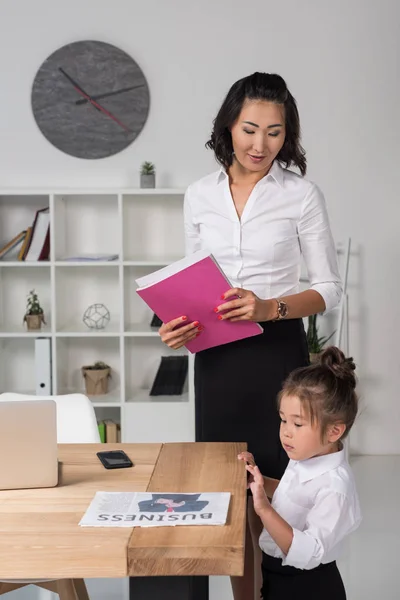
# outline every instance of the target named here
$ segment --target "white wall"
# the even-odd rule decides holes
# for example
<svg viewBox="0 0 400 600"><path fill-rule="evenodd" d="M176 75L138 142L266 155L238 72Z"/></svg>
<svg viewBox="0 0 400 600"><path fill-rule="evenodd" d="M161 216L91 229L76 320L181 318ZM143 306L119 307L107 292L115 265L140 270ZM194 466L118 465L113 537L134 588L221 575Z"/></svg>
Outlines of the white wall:
<svg viewBox="0 0 400 600"><path fill-rule="evenodd" d="M143 159L156 162L159 186L183 186L214 169L213 155L204 149L214 115L229 86L238 78L257 70L282 73L298 101L309 164L309 177L317 181L326 193L335 237L339 240L352 235L354 248L351 264L351 350L359 366L362 413L351 439L354 453L400 453L400 437L396 432L400 415L397 299L400 295L398 271L400 207L394 179L400 129L398 110L400 89L398 73L400 4L395 0L287 0L283 2L228 0L145 0L95 0L59 2L52 0L19 1L3 0L0 5L0 67L1 79L0 112L0 187L95 186L138 186L138 168ZM96 39L113 43L134 56L147 76L151 93L151 111L143 133L127 150L111 158L97 161L77 160L56 150L41 136L31 115L30 94L33 78L42 61L59 46L81 39Z"/></svg>

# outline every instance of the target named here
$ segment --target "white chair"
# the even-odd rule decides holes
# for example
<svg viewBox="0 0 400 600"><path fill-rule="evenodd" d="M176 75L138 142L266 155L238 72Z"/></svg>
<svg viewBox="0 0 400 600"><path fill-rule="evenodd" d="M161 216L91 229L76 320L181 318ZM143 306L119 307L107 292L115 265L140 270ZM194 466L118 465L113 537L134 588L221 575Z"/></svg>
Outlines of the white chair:
<svg viewBox="0 0 400 600"><path fill-rule="evenodd" d="M95 412L92 403L84 394L71 394L56 396L33 396L15 393L1 393L0 401L18 401L52 399L57 403L57 443L99 443L100 439ZM60 600L89 600L85 583L83 579L41 580L30 580L6 580L0 581L0 595L4 594L27 585L33 584L56 593L59 595Z"/></svg>

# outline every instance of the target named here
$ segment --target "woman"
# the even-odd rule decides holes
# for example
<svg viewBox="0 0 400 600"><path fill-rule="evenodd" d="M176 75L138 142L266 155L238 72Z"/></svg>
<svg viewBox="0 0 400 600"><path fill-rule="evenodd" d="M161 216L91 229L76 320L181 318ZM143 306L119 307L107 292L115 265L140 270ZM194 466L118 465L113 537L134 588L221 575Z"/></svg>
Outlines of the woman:
<svg viewBox="0 0 400 600"><path fill-rule="evenodd" d="M202 249L210 250L233 285L216 308L216 319L249 320L260 323L264 331L261 335L206 350L197 354L195 362L196 441L246 441L263 474L280 480L288 461L279 441L280 420L275 402L284 380L293 369L308 364L309 359L302 317L331 310L340 302L342 290L336 255L323 195L315 184L305 179L306 163L305 153L300 144L300 125L296 102L280 75L255 73L236 82L229 91L216 117L211 137L207 144L214 152L221 169L190 185L185 196L184 213L186 254ZM241 578L231 578L235 600L248 600L259 595L261 584L261 559L258 542L262 526L254 511L250 496L248 510L248 529L246 542L245 575ZM201 333L201 323L183 326L181 317L160 327L161 339L171 348L179 348ZM300 266L302 258L306 265L311 287L299 293ZM301 176L287 169L292 165L298 168Z"/></svg>

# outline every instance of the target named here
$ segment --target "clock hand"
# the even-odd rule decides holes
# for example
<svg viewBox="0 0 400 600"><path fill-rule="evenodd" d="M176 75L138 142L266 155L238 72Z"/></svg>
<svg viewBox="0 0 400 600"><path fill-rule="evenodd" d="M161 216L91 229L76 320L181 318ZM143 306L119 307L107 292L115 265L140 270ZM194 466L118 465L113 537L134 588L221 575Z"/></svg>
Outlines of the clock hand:
<svg viewBox="0 0 400 600"><path fill-rule="evenodd" d="M90 96L81 88L77 82L75 82L73 78L65 72L65 70L60 67L59 66L59 71L67 78L79 94L84 95L85 97L85 101L87 101L86 98L90 100ZM99 112L100 110L101 109L95 106L95 107Z"/></svg>
<svg viewBox="0 0 400 600"><path fill-rule="evenodd" d="M119 94L136 89L141 87L145 84L141 84L139 85L133 86L106 93L101 94L93 96L92 97L93 100L96 100L115 95ZM85 98L81 98L75 102L75 104L80 105L87 103L89 101Z"/></svg>
<svg viewBox="0 0 400 600"><path fill-rule="evenodd" d="M121 127L126 131L129 132L129 128L120 121L109 111L99 104L80 87L60 66L59 68L60 72L67 78L79 94L81 95L88 101L98 110L102 112L117 123Z"/></svg>

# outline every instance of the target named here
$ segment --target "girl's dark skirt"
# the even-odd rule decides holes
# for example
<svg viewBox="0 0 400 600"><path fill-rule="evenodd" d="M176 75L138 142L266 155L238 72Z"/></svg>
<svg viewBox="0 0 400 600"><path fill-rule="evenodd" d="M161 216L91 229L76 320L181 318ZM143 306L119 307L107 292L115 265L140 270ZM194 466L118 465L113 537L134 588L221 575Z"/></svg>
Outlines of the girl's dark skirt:
<svg viewBox="0 0 400 600"><path fill-rule="evenodd" d="M305 332L302 319L290 319L286 321L260 323L264 331L260 335L199 352L195 357L195 399L196 421L196 441L235 442L247 442L249 451L254 454L257 463L263 475L280 479L288 463L288 458L280 443L279 436L280 421L277 406L277 396L287 376L295 368L310 364Z"/></svg>
<svg viewBox="0 0 400 600"><path fill-rule="evenodd" d="M265 600L293 600L297 598L301 600L346 600L346 594L342 579L335 561L327 564L322 564L315 568L310 570L303 570L288 566L282 566L281 559L274 558L263 553L262 564L263 586L261 592L261 597Z"/></svg>

